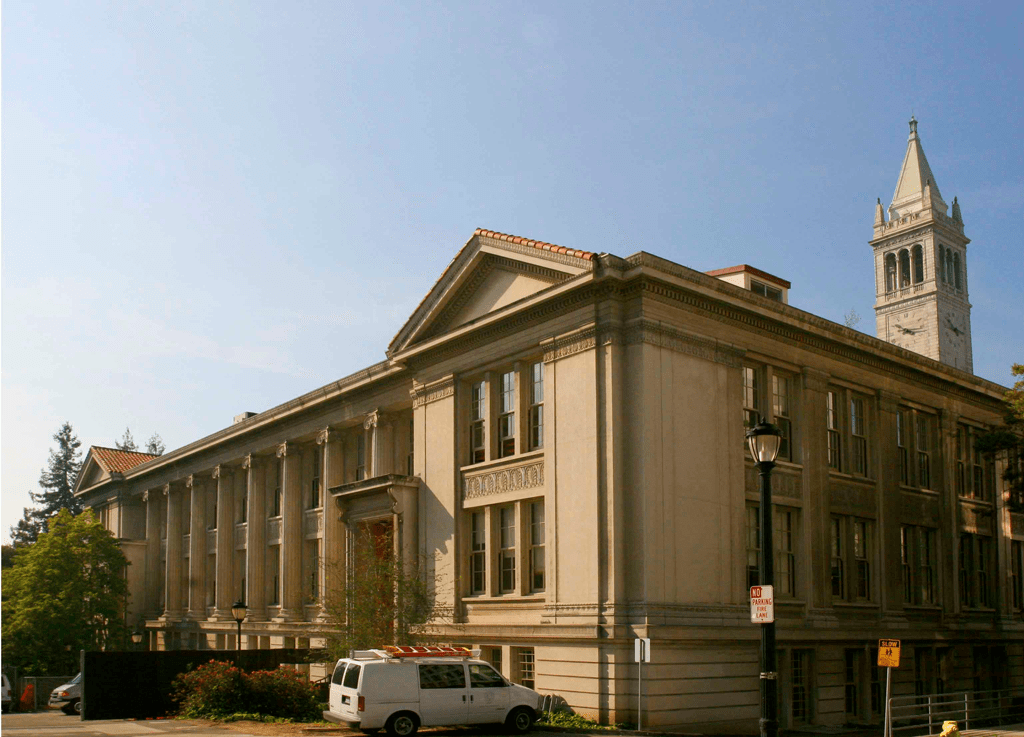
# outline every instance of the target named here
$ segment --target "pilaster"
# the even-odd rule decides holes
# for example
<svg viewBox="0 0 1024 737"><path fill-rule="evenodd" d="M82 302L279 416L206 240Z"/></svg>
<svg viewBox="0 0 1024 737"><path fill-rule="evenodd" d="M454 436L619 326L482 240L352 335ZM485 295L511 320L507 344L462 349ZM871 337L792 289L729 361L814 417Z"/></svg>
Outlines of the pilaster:
<svg viewBox="0 0 1024 737"><path fill-rule="evenodd" d="M959 541L958 510L959 500L956 487L956 433L959 414L942 408L939 412L938 462L932 465L940 470L941 475L937 487L940 491L940 524L937 556L942 560L950 561L952 565L936 566L940 574L941 602L944 610L948 613L959 612L961 608L959 586Z"/></svg>
<svg viewBox="0 0 1024 737"><path fill-rule="evenodd" d="M213 478L216 484L218 518L215 522L217 530L215 611L212 619L220 621L233 621L230 610L232 604L233 580L233 557L234 526L233 522L234 496L233 490L234 476L230 468L219 465L213 469Z"/></svg>
<svg viewBox="0 0 1024 737"><path fill-rule="evenodd" d="M871 438L870 447L875 457L872 464L876 481L876 499L878 519L879 559L879 588L883 612L903 612L902 573L897 565L881 565L882 562L901 561L901 516L902 500L900 466L897 443L897 418L899 395L880 389L877 394L878 418L875 437Z"/></svg>
<svg viewBox="0 0 1024 737"><path fill-rule="evenodd" d="M831 608L829 547L830 511L830 477L827 462L828 456L826 418L827 410L826 399L828 373L806 367L802 371L801 429L799 429L800 459L803 468L802 489L810 555L810 576L809 587L812 597L810 604L812 609Z"/></svg>
<svg viewBox="0 0 1024 737"><path fill-rule="evenodd" d="M364 429L368 432L367 445L369 456L367 477L372 478L393 473L394 450L392 438L393 430L393 425L390 417L382 413L379 409L375 409L364 419Z"/></svg>
<svg viewBox="0 0 1024 737"><path fill-rule="evenodd" d="M182 539L182 491L173 489L168 483L162 490L167 502L166 558L165 573L165 608L161 618L166 621L179 621L182 616L181 587L181 568L183 560Z"/></svg>
<svg viewBox="0 0 1024 737"><path fill-rule="evenodd" d="M320 571L320 587L321 609L317 619L322 621L327 618L327 598L332 590L339 589L344 585L343 577L345 564L344 555L344 530L341 520L341 515L328 490L344 483L344 448L341 434L327 427L318 434L316 442L323 447L322 457L324 466L320 473L323 483L323 558Z"/></svg>
<svg viewBox="0 0 1024 737"><path fill-rule="evenodd" d="M161 540L160 535L161 505L166 506L161 489L151 489L143 492L143 500L146 506L145 600L143 604L143 611L150 616L158 616L162 609L162 603L158 598L160 587L158 581L164 573L161 569Z"/></svg>
<svg viewBox="0 0 1024 737"><path fill-rule="evenodd" d="M283 467L282 494L282 527L280 551L281 579L282 588L281 607L277 619L281 621L299 621L303 619L302 596L302 563L303 545L302 524L303 520L301 470L301 450L293 443L286 442L277 447L277 456L282 459Z"/></svg>
<svg viewBox="0 0 1024 737"><path fill-rule="evenodd" d="M204 479L192 473L186 478L186 486L191 488L191 512L190 535L189 568L188 618L197 620L206 619L206 557L207 553L206 536L206 485Z"/></svg>
<svg viewBox="0 0 1024 737"><path fill-rule="evenodd" d="M248 499L246 565L247 595L248 599L247 622L262 622L267 620L266 579L266 532L267 528L266 489L266 464L257 457L250 455L244 459L242 467L247 474L247 493Z"/></svg>

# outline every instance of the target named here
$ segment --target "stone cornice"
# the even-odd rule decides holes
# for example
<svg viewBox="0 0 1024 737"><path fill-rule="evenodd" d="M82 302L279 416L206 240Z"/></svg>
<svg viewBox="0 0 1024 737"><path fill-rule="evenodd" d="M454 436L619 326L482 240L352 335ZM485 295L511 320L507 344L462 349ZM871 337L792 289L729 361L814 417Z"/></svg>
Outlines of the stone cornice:
<svg viewBox="0 0 1024 737"><path fill-rule="evenodd" d="M732 345L701 336L693 335L656 321L643 319L630 323L624 330L626 344L648 344L733 367L740 368L742 359L746 352Z"/></svg>
<svg viewBox="0 0 1024 737"><path fill-rule="evenodd" d="M413 405L414 409L454 395L455 381L454 375L449 375L436 381L426 384L414 384L414 388L409 392L413 399Z"/></svg>

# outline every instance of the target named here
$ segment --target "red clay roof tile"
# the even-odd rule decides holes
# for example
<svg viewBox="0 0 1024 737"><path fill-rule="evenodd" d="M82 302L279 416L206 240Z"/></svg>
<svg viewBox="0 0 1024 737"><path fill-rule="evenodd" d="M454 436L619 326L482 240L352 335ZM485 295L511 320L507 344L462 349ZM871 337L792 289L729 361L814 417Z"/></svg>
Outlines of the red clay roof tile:
<svg viewBox="0 0 1024 737"><path fill-rule="evenodd" d="M595 254L591 252L587 251L572 249L541 241L532 240L521 237L484 229L476 228L475 235L487 237L528 246L561 254L567 254L585 260L593 260Z"/></svg>
<svg viewBox="0 0 1024 737"><path fill-rule="evenodd" d="M153 454L140 452L119 450L100 446L91 446L90 451L101 467L109 473L123 473L145 462L158 457Z"/></svg>

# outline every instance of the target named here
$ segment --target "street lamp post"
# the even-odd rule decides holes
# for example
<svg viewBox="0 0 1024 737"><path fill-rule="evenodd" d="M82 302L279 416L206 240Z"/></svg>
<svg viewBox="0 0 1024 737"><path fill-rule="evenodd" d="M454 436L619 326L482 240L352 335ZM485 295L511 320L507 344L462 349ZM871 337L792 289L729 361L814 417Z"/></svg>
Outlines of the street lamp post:
<svg viewBox="0 0 1024 737"><path fill-rule="evenodd" d="M134 645L136 650L139 650L139 646L143 639L143 634L138 628L131 633L131 639Z"/></svg>
<svg viewBox="0 0 1024 737"><path fill-rule="evenodd" d="M247 612L247 607L245 603L239 600L232 605L231 610L233 616L237 624L236 650L241 650L241 630L242 624Z"/></svg>
<svg viewBox="0 0 1024 737"><path fill-rule="evenodd" d="M749 449L759 473L760 511L759 517L761 536L759 563L759 585L774 587L772 498L770 476L780 449L782 440L781 432L777 426L767 422L762 417L757 424L746 432ZM778 737L777 692L777 662L775 622L761 623L760 681L761 702L760 737Z"/></svg>

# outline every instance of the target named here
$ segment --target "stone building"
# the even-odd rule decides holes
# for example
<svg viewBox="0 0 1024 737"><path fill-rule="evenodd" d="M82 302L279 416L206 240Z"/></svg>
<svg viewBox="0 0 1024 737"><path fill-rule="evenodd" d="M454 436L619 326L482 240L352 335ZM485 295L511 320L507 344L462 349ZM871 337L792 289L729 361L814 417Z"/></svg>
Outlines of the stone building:
<svg viewBox="0 0 1024 737"><path fill-rule="evenodd" d="M360 528L390 529L405 560L428 559L441 613L433 625L451 642L476 646L505 674L603 720L634 721L638 710L634 638L651 637L653 657L645 672L645 725L734 733L755 730L759 711L758 627L750 622L748 587L756 582L759 541L756 474L744 444L744 424L761 414L782 427L786 440L772 481L782 726L880 721L885 674L873 665L878 638L901 638L905 660L894 676L894 694L1024 687L1024 513L1012 509L995 464L973 451L976 433L1000 421L1004 388L972 375L966 248L958 205L947 216L912 122L911 141L888 219L878 206L874 239L879 340L789 305L790 282L747 265L704 274L644 252L622 258L477 229L388 346L384 361L265 412L240 415L230 427L159 457L120 458L116 465L107 449L91 449L77 494L121 537L130 558L131 622L142 621L151 648L235 648L231 603L242 596L250 608L240 643L249 648L304 646L324 632L323 594L337 586ZM947 316L961 333L945 334Z"/></svg>

